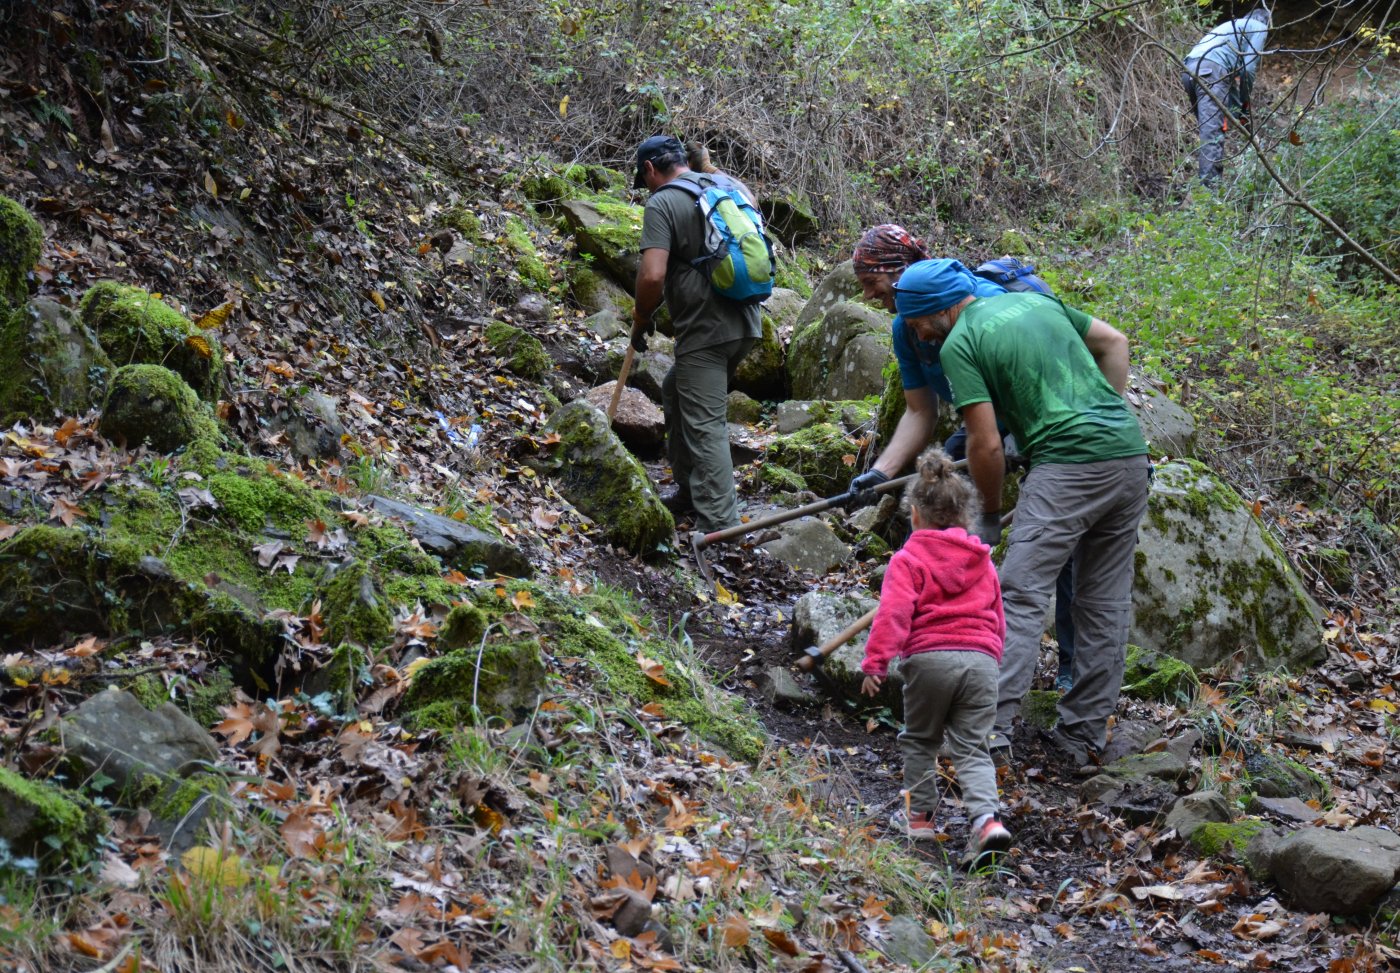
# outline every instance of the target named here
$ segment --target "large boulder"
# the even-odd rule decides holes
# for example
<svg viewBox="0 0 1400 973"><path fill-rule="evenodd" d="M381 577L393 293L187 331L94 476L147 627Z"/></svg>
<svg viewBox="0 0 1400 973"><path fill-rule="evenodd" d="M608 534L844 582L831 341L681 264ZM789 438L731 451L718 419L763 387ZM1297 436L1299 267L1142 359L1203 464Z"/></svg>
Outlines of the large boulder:
<svg viewBox="0 0 1400 973"><path fill-rule="evenodd" d="M1188 412L1165 395L1156 383L1133 370L1124 396L1138 421L1153 457L1194 458L1197 433L1195 421Z"/></svg>
<svg viewBox="0 0 1400 973"><path fill-rule="evenodd" d="M452 725L483 722L493 718L513 719L536 706L546 675L538 639L529 641L493 642L452 651L431 661L415 672L404 698L404 708L410 713L409 722L424 725Z"/></svg>
<svg viewBox="0 0 1400 973"><path fill-rule="evenodd" d="M773 462L803 477L810 489L824 496L831 496L845 491L853 474L855 461L862 444L838 423L830 421L819 421L789 435L779 435L772 439L765 453L765 461Z"/></svg>
<svg viewBox="0 0 1400 973"><path fill-rule="evenodd" d="M571 295L578 305L591 315L607 312L619 319L630 323L634 302L630 292L606 276L595 271L589 265L580 262L571 266L569 279Z"/></svg>
<svg viewBox="0 0 1400 973"><path fill-rule="evenodd" d="M614 433L605 415L585 400L574 401L555 412L544 430L545 437L558 439L534 463L536 468L554 478L562 495L577 509L596 522L607 540L638 555L650 555L674 540L674 521L654 491L645 471Z"/></svg>
<svg viewBox="0 0 1400 973"><path fill-rule="evenodd" d="M874 598L859 594L836 594L819 591L810 591L799 598L794 607L790 638L794 655L799 655L811 646L820 646L833 638L878 605ZM822 680L835 698L842 699L858 699L864 675L860 668L868 633L868 627L826 658L821 667ZM897 716L902 714L902 681L896 664L891 667L891 672L875 702L880 705L888 705Z"/></svg>
<svg viewBox="0 0 1400 973"><path fill-rule="evenodd" d="M781 196L765 198L758 203L767 227L779 240L790 246L807 242L817 235L819 227L818 221L813 211L810 199L802 191L792 191Z"/></svg>
<svg viewBox="0 0 1400 973"><path fill-rule="evenodd" d="M1163 826L1173 830L1183 839L1189 839L1198 828L1208 823L1228 823L1231 819L1231 811L1229 803L1224 795L1215 791L1200 791L1185 795L1178 799L1167 816Z"/></svg>
<svg viewBox="0 0 1400 973"><path fill-rule="evenodd" d="M862 287L855 275L852 262L846 260L835 268L817 287L798 316L794 324L794 333L800 332L810 325L819 321L838 303L861 299Z"/></svg>
<svg viewBox="0 0 1400 973"><path fill-rule="evenodd" d="M141 364L123 366L114 373L103 407L98 429L104 437L133 449L145 443L160 452L172 452L201 439L217 439L218 431L213 418L187 383L176 373L160 365Z"/></svg>
<svg viewBox="0 0 1400 973"><path fill-rule="evenodd" d="M665 418L660 408L636 388L625 387L619 400L617 409L613 417L612 427L622 441L631 448L641 450L654 450L665 441ZM614 381L590 390L584 398L605 414L618 384Z"/></svg>
<svg viewBox="0 0 1400 973"><path fill-rule="evenodd" d="M628 385L639 390L655 403L661 404L663 399L663 384L666 375L675 364L673 340L660 335L654 335L649 338L647 351L634 355L633 364L628 376ZM618 376L628 346L628 339L622 338L608 344L603 373L612 377Z"/></svg>
<svg viewBox="0 0 1400 973"><path fill-rule="evenodd" d="M777 330L779 339L785 344L796 331L797 323L807 302L799 293L791 289L776 286L772 293L763 305L764 315L771 318Z"/></svg>
<svg viewBox="0 0 1400 973"><path fill-rule="evenodd" d="M0 316L7 310L19 307L25 302L27 294L27 276L37 262L42 249L43 235L40 225L23 207L8 197L0 196Z"/></svg>
<svg viewBox="0 0 1400 973"><path fill-rule="evenodd" d="M147 291L103 280L90 288L80 302L80 316L83 323L93 331L111 359L118 366L143 363L161 365L177 373L206 402L216 402L222 389L223 351L217 340L210 334L199 329L181 314Z"/></svg>
<svg viewBox="0 0 1400 973"><path fill-rule="evenodd" d="M808 325L797 334L789 347L788 368L794 397L807 399L859 399L881 395L886 385L884 370L892 358L889 316L864 304L847 301L836 304L818 321Z"/></svg>
<svg viewBox="0 0 1400 973"><path fill-rule="evenodd" d="M80 323L69 309L47 298L39 298L9 312L0 307L0 425L7 425L23 417L46 420L56 413L66 416L81 415L100 401L113 364L92 332Z"/></svg>
<svg viewBox="0 0 1400 973"><path fill-rule="evenodd" d="M579 252L591 256L613 281L631 293L640 263L640 245L643 207L594 197L590 199L570 199L559 203L559 208L568 231L574 236Z"/></svg>
<svg viewBox="0 0 1400 973"><path fill-rule="evenodd" d="M218 757L218 747L207 731L169 702L149 711L130 693L110 688L87 699L62 721L62 738L68 754L77 760L86 774L100 773L111 780L116 791L121 794L141 786L143 777L153 775L162 778L187 777L214 763Z"/></svg>
<svg viewBox="0 0 1400 973"><path fill-rule="evenodd" d="M776 527L779 537L762 545L762 549L780 561L795 569L816 574L827 574L851 558L852 548L840 539L823 518L808 516Z"/></svg>
<svg viewBox="0 0 1400 973"><path fill-rule="evenodd" d="M1268 869L1293 908L1303 911L1349 915L1359 913L1371 906L1400 881L1400 834L1373 827L1359 827L1345 833L1310 827L1293 832L1273 846Z"/></svg>
<svg viewBox="0 0 1400 973"><path fill-rule="evenodd" d="M1135 563L1132 630L1128 641L1148 649L1168 653L1198 669L1211 667L1239 653L1249 665L1294 667L1315 662L1324 655L1320 611L1302 587L1278 545L1271 540L1239 496L1205 468L1193 463L1159 464L1150 492L1147 515L1141 525Z"/></svg>
<svg viewBox="0 0 1400 973"><path fill-rule="evenodd" d="M755 399L773 401L785 398L787 381L785 367L785 349L774 320L766 311L762 316L762 334L750 351L737 366L731 382L732 388L745 393Z"/></svg>
<svg viewBox="0 0 1400 973"><path fill-rule="evenodd" d="M340 417L334 397L319 391L311 391L297 399L293 400L269 419L269 429L284 433L294 456L304 462L335 459L341 456L341 446L346 430Z"/></svg>

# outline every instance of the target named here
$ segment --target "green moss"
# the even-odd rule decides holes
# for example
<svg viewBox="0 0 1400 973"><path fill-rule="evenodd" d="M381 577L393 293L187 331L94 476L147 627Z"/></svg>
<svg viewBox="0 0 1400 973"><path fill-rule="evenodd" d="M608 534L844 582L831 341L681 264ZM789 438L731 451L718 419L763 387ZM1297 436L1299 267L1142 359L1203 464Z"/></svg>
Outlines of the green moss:
<svg viewBox="0 0 1400 973"><path fill-rule="evenodd" d="M468 649L477 647L486 631L488 620L486 614L477 606L463 603L456 605L450 610L439 631L438 638L439 648L445 650Z"/></svg>
<svg viewBox="0 0 1400 973"><path fill-rule="evenodd" d="M1189 841L1201 855L1233 862L1242 862L1245 850L1250 840L1267 827L1267 822L1256 818L1247 818L1233 823L1207 822L1192 832Z"/></svg>
<svg viewBox="0 0 1400 973"><path fill-rule="evenodd" d="M1013 256L1028 256L1032 252L1025 234L1018 230L1009 228L1004 230L998 239L996 248L999 254Z"/></svg>
<svg viewBox="0 0 1400 973"><path fill-rule="evenodd" d="M155 710L165 703L170 701L170 696L164 682L157 674L147 673L140 676L127 685L126 689L148 710Z"/></svg>
<svg viewBox="0 0 1400 973"><path fill-rule="evenodd" d="M0 765L0 807L6 810L3 828L9 836L12 854L37 856L43 866L60 867L52 858L61 857L63 866L79 865L91 856L95 839L106 823L100 810L84 797L46 782L28 779Z"/></svg>
<svg viewBox="0 0 1400 973"><path fill-rule="evenodd" d="M0 312L17 307L25 303L27 296L27 275L37 262L42 250L43 234L40 225L23 207L8 197L0 196Z"/></svg>
<svg viewBox="0 0 1400 973"><path fill-rule="evenodd" d="M1124 694L1141 699L1156 699L1170 702L1199 683L1194 669L1190 665L1172 656L1154 652L1131 644L1127 646L1122 689Z"/></svg>
<svg viewBox="0 0 1400 973"><path fill-rule="evenodd" d="M330 525L338 519L326 504L323 495L296 478L276 475L270 472L238 470L214 474L206 480L205 486L220 504L220 514L245 531L260 533L272 525L296 536L304 535L309 522L319 520Z"/></svg>
<svg viewBox="0 0 1400 973"><path fill-rule="evenodd" d="M327 586L322 601L326 641L333 643L351 642L372 649L379 648L391 639L394 629L393 620L387 601L379 591L371 567L360 561L352 561L340 568Z"/></svg>
<svg viewBox="0 0 1400 973"><path fill-rule="evenodd" d="M761 318L761 334L750 351L739 363L734 373L732 385L753 395L769 399L782 397L785 392L784 348L778 335L777 326L772 316L764 312Z"/></svg>
<svg viewBox="0 0 1400 973"><path fill-rule="evenodd" d="M604 260L622 253L636 253L640 250L642 206L592 196L586 200L598 213L602 220L600 224L588 229L587 235L593 243L603 245L603 252L595 254Z"/></svg>
<svg viewBox="0 0 1400 973"><path fill-rule="evenodd" d="M35 301L9 311L0 299L0 426L25 418L47 420L57 413L65 416L82 414L100 401L113 364L91 333L77 322L68 311L53 301Z"/></svg>
<svg viewBox="0 0 1400 973"><path fill-rule="evenodd" d="M519 217L513 215L507 218L503 237L505 244L514 257L517 272L522 280L531 285L538 291L547 291L553 282L549 268L540 256L525 224Z"/></svg>
<svg viewBox="0 0 1400 973"><path fill-rule="evenodd" d="M1059 721L1058 704L1061 694L1053 690L1029 690L1023 699L1021 709L1021 717L1027 724L1043 730L1049 730Z"/></svg>
<svg viewBox="0 0 1400 973"><path fill-rule="evenodd" d="M178 374L160 365L138 364L117 368L109 386L98 429L104 437L117 442L124 442L132 449L145 442L159 452L172 452L201 439L218 440L219 432L214 419L189 386Z"/></svg>
<svg viewBox="0 0 1400 973"><path fill-rule="evenodd" d="M881 397L876 420L877 447L882 450L889 444L896 428L906 409L907 405L898 368L893 363L886 367L886 387Z"/></svg>
<svg viewBox="0 0 1400 973"><path fill-rule="evenodd" d="M811 298L813 291L812 284L799 262L791 257L779 257L775 271L775 287L791 290L806 298Z"/></svg>
<svg viewBox="0 0 1400 973"><path fill-rule="evenodd" d="M361 687L371 682L368 671L372 660L363 646L345 641L335 648L326 667L329 689L337 704L340 713L352 713Z"/></svg>
<svg viewBox="0 0 1400 973"><path fill-rule="evenodd" d="M756 477L759 482L775 490L798 492L804 491L808 489L807 481L799 474L775 463L760 463L757 467Z"/></svg>
<svg viewBox="0 0 1400 973"><path fill-rule="evenodd" d="M538 641L494 643L451 652L431 661L416 672L404 697L404 706L413 725L419 725L418 710L436 704L448 704L452 710L439 706L428 712L437 726L452 713L458 723L473 723L495 717L514 718L519 712L532 706L545 677L545 671Z"/></svg>
<svg viewBox="0 0 1400 973"><path fill-rule="evenodd" d="M234 698L234 682L230 670L222 665L206 675L204 683L195 686L183 697L176 702L192 720L204 727L211 727L223 719L220 707L232 705Z"/></svg>
<svg viewBox="0 0 1400 973"><path fill-rule="evenodd" d="M145 291L104 280L89 290L80 303L80 318L97 336L103 347L116 365L159 364L179 374L205 402L217 401L222 388L223 350L213 336L198 329L181 314Z"/></svg>
<svg viewBox="0 0 1400 973"><path fill-rule="evenodd" d="M204 797L222 798L227 791L223 777L217 774L200 772L185 778L172 777L156 774L146 774L130 786L119 800L128 807L149 809L153 817L174 824L185 818Z"/></svg>
<svg viewBox="0 0 1400 973"><path fill-rule="evenodd" d="M742 392L738 391L729 392L727 400L727 418L729 422L753 425L758 423L761 417L762 409L760 404Z"/></svg>
<svg viewBox="0 0 1400 973"><path fill-rule="evenodd" d="M869 532L863 532L856 537L856 543L862 553L862 557L867 559L874 558L882 558L891 553L892 549L889 543L883 538L876 534Z"/></svg>
<svg viewBox="0 0 1400 973"><path fill-rule="evenodd" d="M396 575L385 580L383 586L385 599L393 606L408 607L419 603L426 607L454 605L469 596L462 586L445 580L435 573L430 575Z"/></svg>
<svg viewBox="0 0 1400 973"><path fill-rule="evenodd" d="M493 354L505 360L510 371L523 378L538 379L550 372L555 365L538 339L524 331L502 322L491 322L485 332L485 339Z"/></svg>
<svg viewBox="0 0 1400 973"><path fill-rule="evenodd" d="M777 437L769 447L764 461L775 463L795 472L804 478L810 489L824 496L839 493L845 489L852 475L852 467L846 457L853 457L859 448L837 424L822 421L790 435Z"/></svg>
<svg viewBox="0 0 1400 973"><path fill-rule="evenodd" d="M478 246L482 244L484 237L482 225L479 217L462 203L457 203L444 212L440 222L445 227L455 230L469 244Z"/></svg>

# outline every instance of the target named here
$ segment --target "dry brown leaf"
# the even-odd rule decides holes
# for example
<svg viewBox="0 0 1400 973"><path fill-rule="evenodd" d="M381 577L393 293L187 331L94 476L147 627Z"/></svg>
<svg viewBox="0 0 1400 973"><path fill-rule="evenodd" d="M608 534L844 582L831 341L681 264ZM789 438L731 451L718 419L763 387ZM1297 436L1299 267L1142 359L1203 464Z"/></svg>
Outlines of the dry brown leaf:
<svg viewBox="0 0 1400 973"><path fill-rule="evenodd" d="M726 947L736 949L747 946L751 935L751 931L748 922L741 914L731 914L720 924L721 942Z"/></svg>

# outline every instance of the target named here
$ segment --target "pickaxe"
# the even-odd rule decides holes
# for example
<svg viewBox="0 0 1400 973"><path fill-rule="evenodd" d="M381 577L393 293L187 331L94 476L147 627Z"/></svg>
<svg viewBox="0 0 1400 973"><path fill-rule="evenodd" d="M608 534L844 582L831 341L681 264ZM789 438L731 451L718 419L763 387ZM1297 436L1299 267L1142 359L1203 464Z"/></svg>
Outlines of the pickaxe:
<svg viewBox="0 0 1400 973"><path fill-rule="evenodd" d="M825 659L862 632L872 624L878 609L872 609L845 629L820 646L812 645L804 649L802 654L795 664L796 668L803 672L810 672L823 663ZM1014 515L1014 509L1002 517L1001 524L1003 529L1011 523Z"/></svg>
<svg viewBox="0 0 1400 973"><path fill-rule="evenodd" d="M791 510L779 512L757 520L709 533L694 531L690 532L690 539L698 567L704 579L714 589L714 577L704 557L704 550L714 544L724 542L749 533L791 521L801 517L820 513L845 504L863 491L847 492ZM902 488L919 474L915 473L887 481L873 488L873 492L880 494L893 492ZM968 462L964 459L955 463L954 468L964 468Z"/></svg>

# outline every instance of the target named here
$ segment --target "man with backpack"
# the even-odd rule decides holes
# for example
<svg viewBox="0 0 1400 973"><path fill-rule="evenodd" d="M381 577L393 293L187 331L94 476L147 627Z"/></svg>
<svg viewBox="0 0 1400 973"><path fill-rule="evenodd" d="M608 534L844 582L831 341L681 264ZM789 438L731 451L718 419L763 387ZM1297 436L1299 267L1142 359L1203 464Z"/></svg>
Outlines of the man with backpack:
<svg viewBox="0 0 1400 973"><path fill-rule="evenodd" d="M710 532L739 524L738 507L727 430L727 388L733 372L761 334L759 299L772 291L771 253L752 202L724 173L693 173L686 163L686 148L673 136L657 135L644 140L637 149L635 187L651 191L643 216L640 265L636 280L632 347L645 352L648 336L656 331L652 318L664 297L675 332L675 364L662 381L667 450L676 487L661 500L678 517L694 510L696 530ZM730 239L715 245L716 225L732 225ZM756 245L751 221L758 220Z"/></svg>
<svg viewBox="0 0 1400 973"><path fill-rule="evenodd" d="M848 491L855 496L852 507L875 501L874 487L901 473L931 441L935 429L938 399L952 404L952 392L943 373L938 346L922 340L907 327L903 317L897 314L892 323L892 342L907 406L889 442L870 469L853 477ZM930 257L922 242L900 226L887 223L865 231L852 254L853 266L865 299L895 313L894 286L906 268ZM978 297L990 297L1011 291L1040 293L1053 296L1049 286L1034 273L1035 268L1009 256L982 263L969 279ZM1066 564L1056 582L1055 631L1058 648L1057 688L1064 692L1072 687L1075 633L1072 615L1073 595L1073 561ZM966 456L966 427L960 424L944 445L945 451L956 461ZM1000 535L999 516L984 517L985 529Z"/></svg>
<svg viewBox="0 0 1400 973"><path fill-rule="evenodd" d="M1197 150L1199 179L1207 185L1213 185L1222 175L1225 134L1228 126L1226 112L1237 118L1247 131L1250 125L1252 87L1271 22L1270 11L1262 5L1243 17L1222 23L1209 31L1187 55L1182 81L1198 120L1199 146Z"/></svg>

